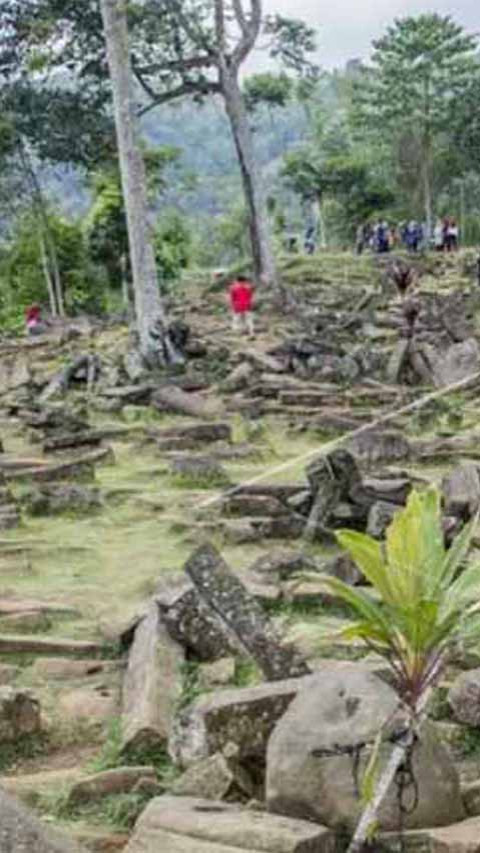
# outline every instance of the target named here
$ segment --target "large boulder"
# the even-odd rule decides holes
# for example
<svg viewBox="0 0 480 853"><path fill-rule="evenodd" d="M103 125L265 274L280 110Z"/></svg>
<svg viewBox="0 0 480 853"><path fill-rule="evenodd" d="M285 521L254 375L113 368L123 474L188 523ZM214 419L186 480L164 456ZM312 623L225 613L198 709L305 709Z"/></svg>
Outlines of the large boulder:
<svg viewBox="0 0 480 853"><path fill-rule="evenodd" d="M480 726L480 669L475 669L463 673L456 679L449 691L448 696L448 702L452 711L454 718L457 722L473 726Z"/></svg>
<svg viewBox="0 0 480 853"><path fill-rule="evenodd" d="M399 700L393 689L374 675L353 666L337 671L326 669L299 693L275 728L268 745L266 795L269 810L294 817L314 820L339 830L353 831L362 810L359 785L381 725L390 720L380 752L381 767L392 752L391 737L400 721L394 722ZM410 828L438 826L461 820L464 815L457 772L445 749L437 740L430 726L424 725L413 755L413 769L418 788L418 806L411 814L405 815L405 827ZM397 830L399 820L397 788L387 794L379 813L380 827L384 830Z"/></svg>
<svg viewBox="0 0 480 853"><path fill-rule="evenodd" d="M67 837L51 830L12 798L0 789L0 853L86 853L85 849Z"/></svg>
<svg viewBox="0 0 480 853"><path fill-rule="evenodd" d="M475 338L469 338L459 343L453 344L444 355L435 360L433 367L434 381L435 386L439 388L446 387L474 375L479 370L480 362L480 348Z"/></svg>

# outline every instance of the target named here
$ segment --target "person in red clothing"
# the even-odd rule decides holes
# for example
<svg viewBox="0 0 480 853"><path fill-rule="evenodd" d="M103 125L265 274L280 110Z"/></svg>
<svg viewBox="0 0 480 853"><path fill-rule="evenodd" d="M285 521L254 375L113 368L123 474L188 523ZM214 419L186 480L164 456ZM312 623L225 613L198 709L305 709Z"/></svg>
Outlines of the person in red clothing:
<svg viewBox="0 0 480 853"><path fill-rule="evenodd" d="M235 333L239 333L243 329L247 331L250 337L254 337L253 306L253 297L254 287L251 281L245 276L239 275L235 281L230 285L229 294L230 307L232 312L232 328Z"/></svg>
<svg viewBox="0 0 480 853"><path fill-rule="evenodd" d="M45 326L41 319L41 310L40 306L36 304L33 304L25 309L25 321L28 335L33 336L43 334L45 331Z"/></svg>

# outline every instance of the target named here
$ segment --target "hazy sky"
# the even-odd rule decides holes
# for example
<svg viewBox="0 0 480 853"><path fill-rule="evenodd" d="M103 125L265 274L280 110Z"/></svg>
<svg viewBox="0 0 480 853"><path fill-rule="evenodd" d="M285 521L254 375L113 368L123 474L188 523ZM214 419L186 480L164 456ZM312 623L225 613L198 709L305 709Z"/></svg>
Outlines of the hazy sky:
<svg viewBox="0 0 480 853"><path fill-rule="evenodd" d="M471 32L480 32L480 17L478 0L456 0L455 4L450 0L439 0L423 2L419 0L263 0L266 13L278 12L287 16L303 18L307 22L318 29L319 62L323 67L330 68L344 64L347 59L368 56L371 41L379 36L394 18L431 11L444 15L449 14Z"/></svg>

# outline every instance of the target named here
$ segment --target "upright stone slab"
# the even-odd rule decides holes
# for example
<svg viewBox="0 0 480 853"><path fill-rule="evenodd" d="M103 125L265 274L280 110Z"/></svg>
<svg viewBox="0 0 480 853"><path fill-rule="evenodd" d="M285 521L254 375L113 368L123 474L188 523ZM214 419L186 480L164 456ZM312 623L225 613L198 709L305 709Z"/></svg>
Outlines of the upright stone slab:
<svg viewBox="0 0 480 853"><path fill-rule="evenodd" d="M198 592L187 578L180 582L162 586L157 591L154 598L157 603L164 623L172 639L181 645L187 654L190 654L200 662L210 662L218 660L228 654L241 654L243 649L232 633L201 599Z"/></svg>
<svg viewBox="0 0 480 853"><path fill-rule="evenodd" d="M238 640L243 649L254 658L267 680L283 679L307 674L309 670L307 664L301 660L293 647L282 644L270 621L257 602L248 592L237 576L233 574L216 549L210 544L206 544L193 553L185 565L185 570L191 579L200 597L204 600L215 615Z"/></svg>
<svg viewBox="0 0 480 853"><path fill-rule="evenodd" d="M177 703L181 690L180 666L184 659L182 650L171 638L161 620L160 611L153 601L146 615L136 628L129 656L127 672L124 679L122 709L122 750L126 751L140 747L161 745L167 742Z"/></svg>

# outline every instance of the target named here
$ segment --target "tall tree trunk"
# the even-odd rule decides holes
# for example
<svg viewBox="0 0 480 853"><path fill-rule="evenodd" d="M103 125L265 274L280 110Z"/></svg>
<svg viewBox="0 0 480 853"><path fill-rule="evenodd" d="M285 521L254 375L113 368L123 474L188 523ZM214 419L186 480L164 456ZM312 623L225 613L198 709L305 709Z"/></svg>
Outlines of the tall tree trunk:
<svg viewBox="0 0 480 853"><path fill-rule="evenodd" d="M320 234L320 245L321 249L327 249L327 232L326 225L323 202L321 195L317 201L316 206L317 220L319 228Z"/></svg>
<svg viewBox="0 0 480 853"><path fill-rule="evenodd" d="M38 233L39 238L40 254L42 263L42 267L46 284L49 297L50 309L52 316L56 317L58 313L55 292L54 286L50 271L44 235L40 227Z"/></svg>
<svg viewBox="0 0 480 853"><path fill-rule="evenodd" d="M230 72L226 62L220 59L220 77L227 115L229 119L239 162L244 192L247 205L252 255L256 277L260 282L278 288L277 275L269 231L266 207L254 153L252 135L241 91L238 83L237 72Z"/></svg>
<svg viewBox="0 0 480 853"><path fill-rule="evenodd" d="M433 226L432 190L431 171L431 147L429 141L425 145L423 159L423 190L424 198L425 218L427 229L427 241L429 242L432 234Z"/></svg>
<svg viewBox="0 0 480 853"><path fill-rule="evenodd" d="M57 250L49 221L47 208L40 183L34 168L28 151L22 139L20 139L20 154L23 170L32 192L33 206L37 216L42 239L41 251L45 254L47 268L49 272L49 295L52 311L55 315L65 316L63 293ZM53 300L50 290L52 286ZM53 305L56 310L53 312Z"/></svg>
<svg viewBox="0 0 480 853"><path fill-rule="evenodd" d="M140 350L146 362L151 366L163 362L163 351L159 338L163 340L167 324L166 317L160 297L151 231L148 220L145 168L139 145L134 112L134 102L130 61L126 11L126 0L101 0L101 7L112 88L121 177L126 212L134 293L136 321L140 342Z"/></svg>

